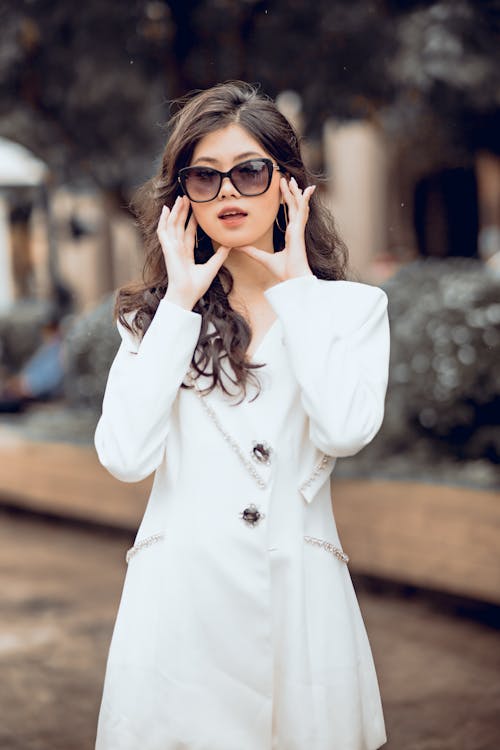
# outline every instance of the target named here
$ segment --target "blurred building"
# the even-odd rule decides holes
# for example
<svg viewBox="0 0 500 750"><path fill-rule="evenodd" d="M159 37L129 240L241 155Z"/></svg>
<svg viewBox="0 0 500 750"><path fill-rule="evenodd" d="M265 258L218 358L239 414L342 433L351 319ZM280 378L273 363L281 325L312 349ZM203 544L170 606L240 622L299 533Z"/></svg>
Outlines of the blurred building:
<svg viewBox="0 0 500 750"><path fill-rule="evenodd" d="M60 275L75 294L78 310L91 309L105 295L120 286L139 277L142 269L142 252L139 234L131 216L127 211L115 206L108 195L98 190L77 190L65 185L54 192L52 203L58 250L58 264Z"/></svg>
<svg viewBox="0 0 500 750"><path fill-rule="evenodd" d="M109 199L98 190L78 190L68 186L52 186L48 167L25 147L0 137L0 311L6 311L16 302L27 300L49 300L58 284L63 284L70 293L77 311L93 307L104 294L137 277L141 268L141 252L138 234L130 216L125 212L110 208Z"/></svg>
<svg viewBox="0 0 500 750"><path fill-rule="evenodd" d="M16 298L36 294L42 290L43 280L36 276L36 269L46 269L48 265L46 257L36 259L35 255L41 243L33 243L34 235L38 238L38 216L32 217L33 207L45 204L46 182L48 174L48 167L24 147L0 137L0 311L8 308ZM32 232L27 228L32 224Z"/></svg>
<svg viewBox="0 0 500 750"><path fill-rule="evenodd" d="M376 281L390 275L396 267L418 257L479 257L497 267L500 250L500 156L486 150L478 151L475 156L458 164L444 165L429 152L425 160L420 153L413 153L409 142L394 139L381 125L368 121L340 123L330 120L324 128L325 161L330 180L330 204L349 248L352 270L362 279Z"/></svg>

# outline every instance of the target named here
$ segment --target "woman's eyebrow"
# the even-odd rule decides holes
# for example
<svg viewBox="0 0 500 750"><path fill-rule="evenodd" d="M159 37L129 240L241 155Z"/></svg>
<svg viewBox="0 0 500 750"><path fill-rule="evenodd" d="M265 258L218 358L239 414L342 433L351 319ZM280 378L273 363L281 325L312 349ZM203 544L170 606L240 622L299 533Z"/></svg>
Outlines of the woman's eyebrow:
<svg viewBox="0 0 500 750"><path fill-rule="evenodd" d="M244 159L252 157L257 157L264 158L264 155L257 152L253 152L245 152L234 157L233 161L237 162ZM218 164L219 160L216 158L205 156L199 156L193 163L192 161L192 166L201 161L210 163L214 164Z"/></svg>

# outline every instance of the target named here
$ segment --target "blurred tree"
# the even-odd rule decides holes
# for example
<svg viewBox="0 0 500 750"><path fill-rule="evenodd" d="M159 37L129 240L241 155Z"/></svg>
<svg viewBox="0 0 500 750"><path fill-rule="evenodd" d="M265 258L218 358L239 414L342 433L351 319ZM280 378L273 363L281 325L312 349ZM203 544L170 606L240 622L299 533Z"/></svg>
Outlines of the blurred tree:
<svg viewBox="0 0 500 750"><path fill-rule="evenodd" d="M485 148L500 154L500 3L496 0L483 0L476 2L469 0L443 0L432 3L413 3L409 13L399 13L395 25L398 47L390 67L390 73L396 87L397 94L387 113L395 132L404 133L405 138L413 141L421 154L434 164L452 165L461 163L476 150Z"/></svg>
<svg viewBox="0 0 500 750"><path fill-rule="evenodd" d="M76 8L61 0L22 0L15 4L0 2L2 41L0 52L0 133L24 143L44 158L64 180L85 177L117 194L140 183L151 171L151 159L160 149L163 133L159 126L167 117L167 99L234 77L260 82L272 96L290 87L302 93L308 133L319 132L325 117L349 118L379 116L395 136L401 133L428 149L432 132L439 154L458 148L465 152L482 144L500 150L498 120L500 100L500 0L336 0L269 0L136 0L125 4L116 0L89 0Z"/></svg>
<svg viewBox="0 0 500 750"><path fill-rule="evenodd" d="M25 0L16 4L3 3L1 7L2 41L0 56L0 133L25 144L47 161L60 179L72 181L83 176L102 187L116 189L139 182L147 173L150 164L144 163L144 153L150 154L159 141L158 122L164 118L164 50L173 32L167 5L161 2L118 3L90 0L77 8L59 0Z"/></svg>
<svg viewBox="0 0 500 750"><path fill-rule="evenodd" d="M193 42L182 65L187 88L208 86L216 80L238 77L261 82L265 90L274 95L285 89L296 89L303 96L307 133L319 135L325 118L350 119L364 117L380 117L391 134L411 141L432 161L455 162L480 146L500 151L500 2L496 0L349 0L318 0L313 4L303 0L275 0L271 2L256 0L209 0L193 4L190 20Z"/></svg>

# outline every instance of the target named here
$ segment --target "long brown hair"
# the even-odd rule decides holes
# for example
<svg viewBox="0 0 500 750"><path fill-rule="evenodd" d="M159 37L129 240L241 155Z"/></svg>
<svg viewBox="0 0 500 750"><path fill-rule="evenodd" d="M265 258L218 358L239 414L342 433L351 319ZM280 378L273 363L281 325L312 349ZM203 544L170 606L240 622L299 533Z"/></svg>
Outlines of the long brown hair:
<svg viewBox="0 0 500 750"><path fill-rule="evenodd" d="M133 202L133 208L143 234L146 254L142 281L120 289L116 298L115 315L125 327L140 336L144 335L167 288L168 278L163 254L156 231L163 204L171 208L181 191L177 178L179 169L189 165L196 144L207 134L235 123L243 127L298 184L301 190L315 181L304 165L296 132L271 99L260 93L258 87L239 81L230 81L189 95L179 101L180 107L168 122L168 136L158 173L139 190ZM244 398L249 378L259 383L252 370L263 365L250 362L245 355L251 338L250 324L232 308L227 299L233 284L232 275L223 265L206 292L192 309L202 315L201 331L191 362L195 372L211 376L209 391L218 385L228 394L221 376L222 370L239 388ZM322 205L315 191L310 201L310 212L305 231L306 252L311 270L319 279L344 279L346 270L347 249L336 230L333 217ZM195 262L204 262L214 253L211 239L198 228L198 246L195 250ZM284 235L275 223L273 240L275 252L284 248ZM280 225L285 227L285 218L281 206L277 217ZM133 311L137 311L130 326L124 316ZM228 373L222 362L227 357L233 373ZM208 331L209 323L213 324L214 330Z"/></svg>

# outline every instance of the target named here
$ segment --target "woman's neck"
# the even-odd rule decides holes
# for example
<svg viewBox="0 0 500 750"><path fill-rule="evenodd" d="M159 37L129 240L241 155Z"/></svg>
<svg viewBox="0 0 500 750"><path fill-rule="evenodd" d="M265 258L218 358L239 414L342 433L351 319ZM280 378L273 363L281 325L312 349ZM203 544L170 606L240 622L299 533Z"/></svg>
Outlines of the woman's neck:
<svg viewBox="0 0 500 750"><path fill-rule="evenodd" d="M264 290L277 283L278 279L260 263L234 247L225 260L224 265L232 275L233 281L233 288L229 297L238 297L248 301L257 297L262 297ZM255 246L262 250L270 253L274 252L272 230L255 243Z"/></svg>
<svg viewBox="0 0 500 750"><path fill-rule="evenodd" d="M231 274L233 279L233 288L231 294L232 295L249 299L253 297L262 295L264 291L277 282L276 277L267 270L262 264L245 254L240 252L235 248L229 254L224 264Z"/></svg>

